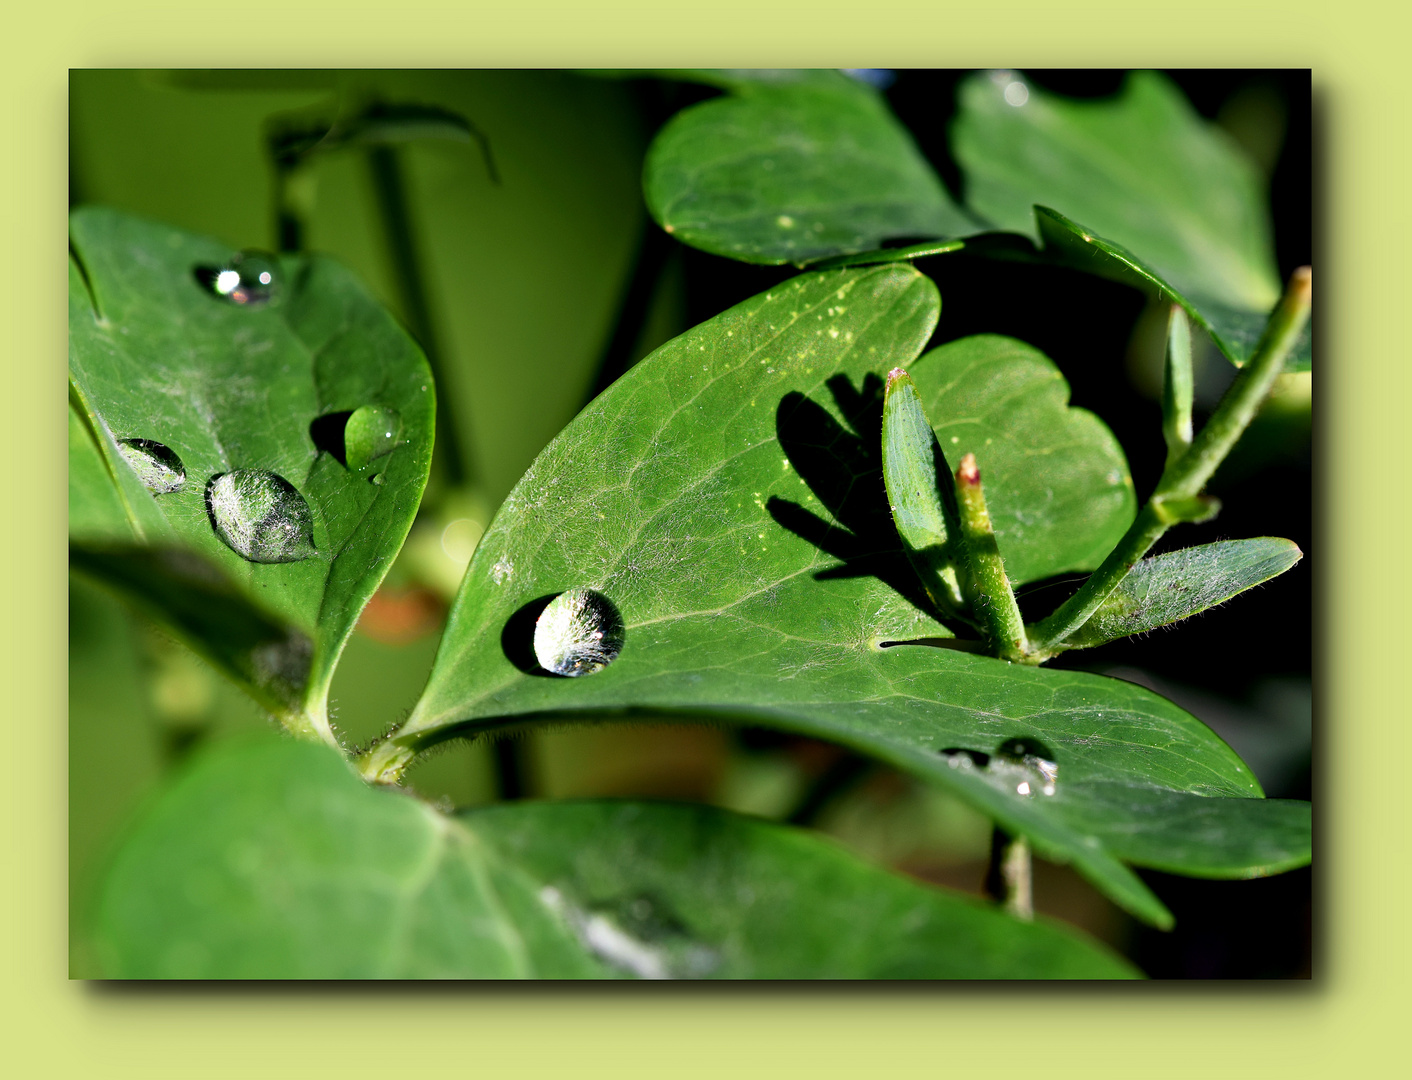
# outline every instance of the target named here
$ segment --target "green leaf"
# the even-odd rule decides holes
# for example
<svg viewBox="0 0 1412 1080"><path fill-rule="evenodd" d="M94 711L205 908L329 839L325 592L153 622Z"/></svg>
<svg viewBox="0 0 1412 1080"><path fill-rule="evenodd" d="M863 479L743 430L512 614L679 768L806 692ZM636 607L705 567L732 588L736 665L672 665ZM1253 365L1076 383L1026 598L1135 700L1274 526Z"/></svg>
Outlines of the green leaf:
<svg viewBox="0 0 1412 1080"><path fill-rule="evenodd" d="M325 258L271 258L257 265L275 275L272 299L240 305L216 294L209 282L233 254L218 242L107 210L85 208L71 216L70 371L72 391L96 440L136 537L150 544L187 548L211 564L258 608L311 643L280 670L291 696L284 715L300 726L324 727L328 680L343 644L410 527L427 475L431 453L434 392L421 350L345 270ZM399 445L357 470L344 465L343 427L346 416L369 406L400 417ZM144 487L142 470L149 480L185 472L180 490ZM148 599L172 595L165 584L154 582ZM172 464L143 460L143 453L170 455ZM203 651L217 653L225 646L213 639ZM268 704L269 694L254 685L251 692ZM174 606L167 618L185 618Z"/></svg>
<svg viewBox="0 0 1412 1080"><path fill-rule="evenodd" d="M149 808L115 858L100 899L97 936L107 975L120 978L436 978L573 977L876 978L1132 977L1130 966L1080 936L1045 923L1024 924L975 901L891 876L811 834L702 807L622 803L514 804L448 818L407 795L362 784L328 748L305 743L263 740L206 755Z"/></svg>
<svg viewBox="0 0 1412 1080"><path fill-rule="evenodd" d="M802 275L691 330L640 363L589 406L542 454L505 503L479 545L452 612L426 692L403 729L364 763L370 773L441 738L535 719L643 712L744 721L830 739L949 787L1049 857L1069 862L1129 909L1162 925L1171 917L1091 827L1089 784L1100 781L1130 785L1140 801L1173 795L1260 796L1260 787L1236 755L1194 717L1142 688L1098 676L1015 665L949 648L896 643L958 644L934 617L895 532L880 472L881 373L910 363L929 339L940 311L935 287L908 265ZM625 637L620 655L600 671L578 679L549 678L534 660L535 621L547 598L576 587L594 590L619 612ZM1036 780L1024 794L1006 770L966 768L958 749L994 756L1015 737L1042 743L1061 777L1051 797ZM1123 856L1146 849L1140 834ZM1159 836L1147 855L1163 857Z"/></svg>
<svg viewBox="0 0 1412 1080"><path fill-rule="evenodd" d="M69 534L73 537L103 540L132 540L133 531L117 488L92 432L82 414L70 403L68 414L69 459L68 478Z"/></svg>
<svg viewBox="0 0 1412 1080"><path fill-rule="evenodd" d="M1253 311L1243 310L1190 293L1183 293L1173 286L1159 273L1121 245L1105 239L1089 229L1044 206L1035 206L1034 211L1047 256L1062 263L1139 288L1151 297L1180 305L1194 321L1205 329L1221 353L1236 366L1243 366L1255 350L1273 308ZM1310 371L1312 352L1312 319L1303 329L1286 361L1285 370L1291 372Z"/></svg>
<svg viewBox="0 0 1412 1080"><path fill-rule="evenodd" d="M938 612L959 615L965 607L961 583L965 573L965 556L956 549L961 533L954 498L947 499L953 490L951 471L921 404L914 381L899 367L888 375L883 412L882 471L895 526L906 552Z"/></svg>
<svg viewBox="0 0 1412 1080"><path fill-rule="evenodd" d="M272 713L279 715L297 710L314 643L302 632L259 606L217 567L201 555L182 548L89 543L75 539L70 544L70 567L114 591L130 603L159 618Z"/></svg>
<svg viewBox="0 0 1412 1080"><path fill-rule="evenodd" d="M952 137L954 152L964 172L968 207L999 227L1034 237L1033 205L1051 206L1141 255L1178 289L1220 299L1243 310L1269 311L1280 294L1265 199L1257 171L1227 136L1201 118L1171 82L1156 72L1133 72L1116 98L1099 101L1074 101L1046 93L1008 72L977 74L962 84Z"/></svg>
<svg viewBox="0 0 1412 1080"><path fill-rule="evenodd" d="M1056 366L1039 351L1020 341L995 335L975 335L931 350L908 369L943 451L954 464L967 453L975 453L985 487L986 500L1007 575L1016 585L1066 572L1096 568L1133 521L1137 502L1123 451L1108 428L1092 412L1068 406L1069 387Z"/></svg>
<svg viewBox="0 0 1412 1080"><path fill-rule="evenodd" d="M1101 101L1075 101L1047 94L1010 72L996 72L967 79L959 91L959 114L952 131L953 149L965 175L967 208L998 227L1043 240L1050 255L1178 302L1209 332L1220 351L1239 367L1249 357L1280 294L1263 183L1253 165L1220 129L1200 118L1175 86L1156 72L1133 72L1118 97ZM1308 370L1310 350L1307 330L1289 361L1289 370Z"/></svg>
<svg viewBox="0 0 1412 1080"><path fill-rule="evenodd" d="M894 238L949 237L975 232L975 225L956 207L902 125L891 115L883 98L868 87L833 72L798 81L724 80L734 94L684 109L661 130L649 150L644 170L644 189L650 213L663 228L684 243L718 255L758 264L804 263L836 255L866 251Z"/></svg>
<svg viewBox="0 0 1412 1080"><path fill-rule="evenodd" d="M1192 616L1221 603L1292 568L1303 557L1299 547L1287 540L1265 537L1195 546L1140 561L1080 629L1063 642L1067 647L1091 647L1128 635L1143 633Z"/></svg>

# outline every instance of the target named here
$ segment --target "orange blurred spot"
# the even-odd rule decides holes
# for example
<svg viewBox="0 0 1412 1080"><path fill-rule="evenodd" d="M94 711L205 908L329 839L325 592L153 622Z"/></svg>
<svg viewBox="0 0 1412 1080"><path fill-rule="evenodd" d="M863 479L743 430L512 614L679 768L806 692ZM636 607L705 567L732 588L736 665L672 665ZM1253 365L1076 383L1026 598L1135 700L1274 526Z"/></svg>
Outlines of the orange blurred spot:
<svg viewBox="0 0 1412 1080"><path fill-rule="evenodd" d="M370 600L362 613L357 626L360 631L377 641L389 644L404 644L422 637L440 628L447 612L445 606L436 594L424 588L395 589L385 586L378 590Z"/></svg>

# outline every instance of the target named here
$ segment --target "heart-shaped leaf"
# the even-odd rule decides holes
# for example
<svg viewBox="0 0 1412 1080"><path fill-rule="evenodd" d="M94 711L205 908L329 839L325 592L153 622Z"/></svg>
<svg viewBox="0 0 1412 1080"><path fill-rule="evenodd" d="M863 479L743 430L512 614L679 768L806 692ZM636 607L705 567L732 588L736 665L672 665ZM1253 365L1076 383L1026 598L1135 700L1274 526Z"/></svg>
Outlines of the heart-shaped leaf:
<svg viewBox="0 0 1412 1080"><path fill-rule="evenodd" d="M1130 820L1089 789L1096 782L1124 785L1141 806L1179 796L1259 797L1260 787L1235 754L1192 716L1140 687L1096 676L1015 665L948 647L898 646L913 641L968 647L936 620L892 525L879 462L882 374L913 361L935 327L940 303L932 284L909 266L804 274L705 323L661 348L592 403L544 452L505 503L477 550L452 612L426 692L405 726L364 761L370 776L394 772L419 748L455 734L498 728L543 715L650 712L744 720L837 741L944 784L1055 859L1068 860L1129 909L1159 924L1171 917L1105 843L1105 834L1125 833L1124 858L1140 863L1170 854L1159 831L1124 832ZM622 632L621 652L583 678L552 678L537 661L536 621L550 597L578 589ZM1016 738L1043 748L1011 769L1001 768ZM1039 760L1057 765L1050 795ZM576 630L554 623L563 646ZM596 647L584 619L583 649Z"/></svg>
<svg viewBox="0 0 1412 1080"><path fill-rule="evenodd" d="M975 232L975 224L953 204L934 172L876 90L833 72L795 73L798 78L742 79L725 72L713 80L733 93L683 110L660 131L649 150L644 170L644 190L650 213L663 228L684 243L715 254L757 264L807 263L831 256L870 250L893 238L952 237Z"/></svg>
<svg viewBox="0 0 1412 1080"><path fill-rule="evenodd" d="M1234 364L1244 364L1280 295L1264 190L1255 170L1228 136L1196 114L1178 89L1157 72L1133 72L1116 98L1099 101L1075 101L1043 92L1010 71L973 76L961 85L951 143L965 176L967 208L995 226L1044 240L1049 255L1181 303ZM1308 370L1309 349L1307 332L1289 361L1289 370Z"/></svg>
<svg viewBox="0 0 1412 1080"><path fill-rule="evenodd" d="M983 478L986 499L1007 574L1016 585L1066 572L1096 568L1133 521L1137 501L1124 454L1111 432L1092 412L1068 406L1069 387L1056 366L1040 352L1020 341L995 335L976 335L930 350L908 369L952 471L966 453L975 454Z"/></svg>
<svg viewBox="0 0 1412 1080"><path fill-rule="evenodd" d="M264 740L209 754L165 792L131 833L115 859L100 898L97 936L107 975L120 978L671 978L1125 978L1135 974L1127 964L1079 936L1043 922L1023 923L976 901L889 875L811 834L703 807L624 803L513 804L448 818L411 797L363 785L327 747Z"/></svg>
<svg viewBox="0 0 1412 1080"><path fill-rule="evenodd" d="M221 243L107 210L88 208L71 217L70 372L72 390L107 465L136 540L189 549L236 584L256 607L297 631L288 650L274 658L270 682L251 691L296 726L327 731L326 696L333 665L362 607L377 586L410 527L428 473L435 393L420 349L345 270L327 259L249 256L237 261ZM360 468L349 468L343 438L345 425L361 411L398 422L396 435ZM154 581L146 600L160 608L169 583ZM193 642L210 654L221 642ZM121 585L137 587L130 573Z"/></svg>
<svg viewBox="0 0 1412 1080"><path fill-rule="evenodd" d="M961 84L951 143L965 177L967 206L997 227L1035 237L1032 206L1051 206L1139 254L1178 289L1218 298L1245 310L1268 311L1280 297L1265 199L1255 170L1229 138L1196 114L1179 90L1158 72L1133 72L1115 99L1081 102L1048 94L1010 72L980 73Z"/></svg>
<svg viewBox="0 0 1412 1080"><path fill-rule="evenodd" d="M1092 647L1117 638L1145 632L1185 619L1217 605L1292 568L1303 556L1298 546L1287 540L1264 537L1196 546L1141 560L1109 595L1090 619L1064 642L1066 647Z"/></svg>

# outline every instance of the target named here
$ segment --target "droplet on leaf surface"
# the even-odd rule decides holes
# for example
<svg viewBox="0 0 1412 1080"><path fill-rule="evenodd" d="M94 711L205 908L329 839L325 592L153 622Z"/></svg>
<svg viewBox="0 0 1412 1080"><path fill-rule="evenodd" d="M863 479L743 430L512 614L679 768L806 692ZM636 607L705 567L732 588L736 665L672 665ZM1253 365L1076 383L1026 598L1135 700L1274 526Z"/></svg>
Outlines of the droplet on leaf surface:
<svg viewBox="0 0 1412 1080"><path fill-rule="evenodd" d="M401 431L401 417L395 410L379 405L368 405L355 410L348 419L344 431L344 441L347 467L353 470L360 470L379 458L391 452L398 444Z"/></svg>
<svg viewBox="0 0 1412 1080"><path fill-rule="evenodd" d="M270 471L255 469L239 469L213 477L206 488L207 509L216 532L231 549L250 561L258 563L285 563L299 561L315 555L312 513L303 496L285 479Z"/></svg>
<svg viewBox="0 0 1412 1080"><path fill-rule="evenodd" d="M277 263L273 257L257 251L247 251L239 254L218 270L209 279L212 292L217 296L233 304L244 306L258 306L266 303L274 296L279 283Z"/></svg>
<svg viewBox="0 0 1412 1080"><path fill-rule="evenodd" d="M605 596L591 589L577 588L562 593L546 606L537 621L534 636L534 651L537 662L547 671L563 676L576 677L591 674L601 670L617 658L624 643L623 622L615 607Z"/></svg>
<svg viewBox="0 0 1412 1080"><path fill-rule="evenodd" d="M163 443L145 439L123 439L118 442L119 450L135 471L147 489L155 494L169 494L181 491L185 483L185 468L179 456Z"/></svg>

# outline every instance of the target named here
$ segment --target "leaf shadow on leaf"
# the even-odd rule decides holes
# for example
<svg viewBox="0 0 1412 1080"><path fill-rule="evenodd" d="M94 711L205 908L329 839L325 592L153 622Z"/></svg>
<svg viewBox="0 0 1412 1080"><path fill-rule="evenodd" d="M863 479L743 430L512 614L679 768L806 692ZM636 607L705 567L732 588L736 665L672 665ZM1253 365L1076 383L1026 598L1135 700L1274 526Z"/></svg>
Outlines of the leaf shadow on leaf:
<svg viewBox="0 0 1412 1080"><path fill-rule="evenodd" d="M857 390L846 375L837 375L826 382L836 406L848 426L842 426L828 410L800 392L791 392L782 399L776 413L777 438L792 467L834 519L833 523L793 501L772 495L765 507L775 522L842 563L814 574L816 580L864 577L877 578L930 618L946 623L926 594L907 557L893 520L882 475L881 446L884 382L876 373L866 374Z"/></svg>

